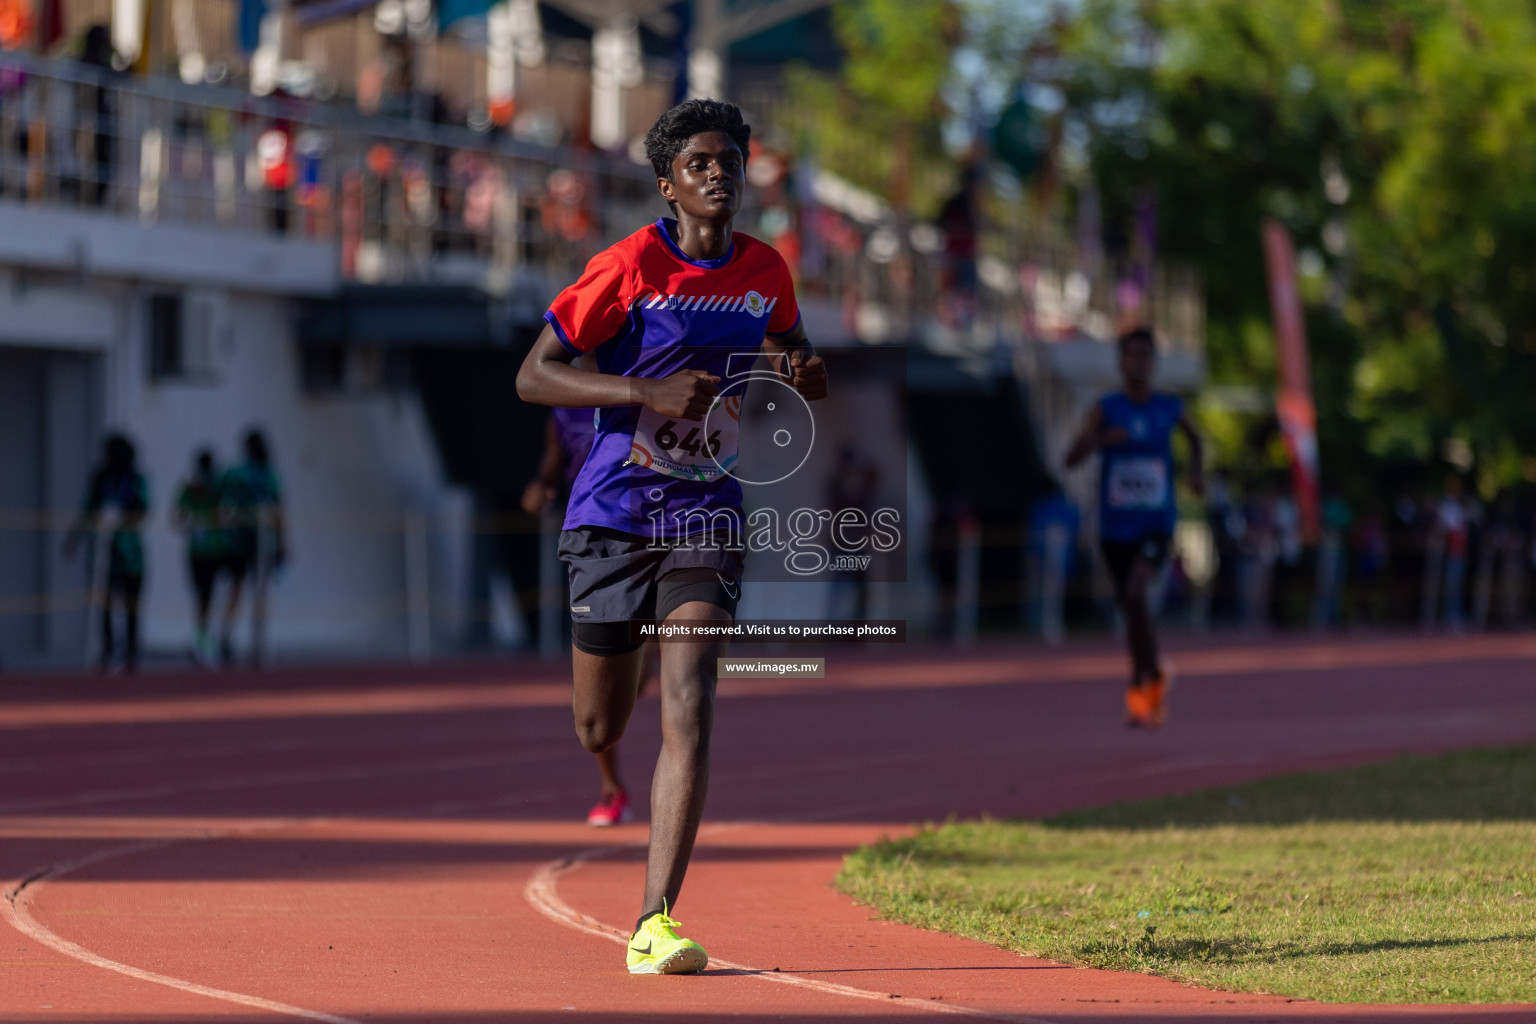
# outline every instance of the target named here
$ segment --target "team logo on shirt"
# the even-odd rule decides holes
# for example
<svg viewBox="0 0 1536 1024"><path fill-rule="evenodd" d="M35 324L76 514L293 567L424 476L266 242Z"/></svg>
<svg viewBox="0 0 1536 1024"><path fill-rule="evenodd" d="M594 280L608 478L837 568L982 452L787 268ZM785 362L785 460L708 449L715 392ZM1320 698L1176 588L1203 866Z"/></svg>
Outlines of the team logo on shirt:
<svg viewBox="0 0 1536 1024"><path fill-rule="evenodd" d="M752 316L760 318L767 313L767 304L763 296L755 291L748 291L745 296L745 308Z"/></svg>

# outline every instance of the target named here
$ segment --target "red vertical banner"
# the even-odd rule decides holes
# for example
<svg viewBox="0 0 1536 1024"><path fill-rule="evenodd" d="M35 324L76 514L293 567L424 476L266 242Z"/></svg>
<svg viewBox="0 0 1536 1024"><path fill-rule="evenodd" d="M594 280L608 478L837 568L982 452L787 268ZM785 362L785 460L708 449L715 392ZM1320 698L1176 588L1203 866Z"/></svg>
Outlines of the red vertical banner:
<svg viewBox="0 0 1536 1024"><path fill-rule="evenodd" d="M63 35L64 27L62 0L39 0L37 7L37 22L35 40L35 51L41 54L48 54Z"/></svg>
<svg viewBox="0 0 1536 1024"><path fill-rule="evenodd" d="M1314 544L1320 533L1320 487L1315 405L1312 394L1305 327L1298 290L1293 243L1286 228L1273 218L1264 221L1262 233L1277 352L1278 382L1276 408L1280 428L1291 461L1293 486L1306 541Z"/></svg>

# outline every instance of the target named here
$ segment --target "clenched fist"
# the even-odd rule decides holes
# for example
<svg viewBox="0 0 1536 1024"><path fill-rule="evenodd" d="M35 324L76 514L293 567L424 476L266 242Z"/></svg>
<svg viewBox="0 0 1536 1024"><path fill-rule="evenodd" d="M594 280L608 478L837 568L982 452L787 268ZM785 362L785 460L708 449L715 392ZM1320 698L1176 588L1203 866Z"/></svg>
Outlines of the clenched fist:
<svg viewBox="0 0 1536 1024"><path fill-rule="evenodd" d="M828 379L825 364L820 356L808 353L806 349L796 348L789 351L788 383L806 400L813 401L826 398L828 393Z"/></svg>
<svg viewBox="0 0 1536 1024"><path fill-rule="evenodd" d="M644 381L644 390L641 394L641 403L655 412L665 417L686 420L701 420L719 394L719 378L700 370L686 369L662 379Z"/></svg>

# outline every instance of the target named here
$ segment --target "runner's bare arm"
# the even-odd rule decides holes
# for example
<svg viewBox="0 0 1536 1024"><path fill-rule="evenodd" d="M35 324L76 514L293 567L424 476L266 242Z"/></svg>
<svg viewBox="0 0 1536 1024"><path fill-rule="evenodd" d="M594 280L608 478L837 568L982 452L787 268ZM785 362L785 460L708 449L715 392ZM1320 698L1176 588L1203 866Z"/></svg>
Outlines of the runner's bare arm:
<svg viewBox="0 0 1536 1024"><path fill-rule="evenodd" d="M521 508L530 515L538 515L542 509L557 499L559 485L564 469L564 453L559 442L557 429L552 416L546 419L545 445L537 475L526 485L521 501Z"/></svg>
<svg viewBox="0 0 1536 1024"><path fill-rule="evenodd" d="M1181 416L1177 425L1184 436L1188 447L1189 467L1189 487L1196 496L1204 497L1205 492L1203 450L1203 442L1189 415L1186 411Z"/></svg>
<svg viewBox="0 0 1536 1024"><path fill-rule="evenodd" d="M1102 420L1101 406L1095 404L1090 410L1079 433L1066 455L1065 464L1068 469L1077 467L1094 451L1100 446L1100 436Z"/></svg>
<svg viewBox="0 0 1536 1024"><path fill-rule="evenodd" d="M825 364L821 357L816 355L807 338L802 324L797 323L792 330L784 334L766 334L764 348L768 354L788 353L788 382L807 400L819 400L827 397L828 382Z"/></svg>
<svg viewBox="0 0 1536 1024"><path fill-rule="evenodd" d="M572 365L574 358L561 342L551 326L546 325L522 364L516 379L517 394L525 401L554 407L583 408L643 405L662 415L690 420L701 419L718 393L719 378L698 370L684 370L660 380L601 373Z"/></svg>

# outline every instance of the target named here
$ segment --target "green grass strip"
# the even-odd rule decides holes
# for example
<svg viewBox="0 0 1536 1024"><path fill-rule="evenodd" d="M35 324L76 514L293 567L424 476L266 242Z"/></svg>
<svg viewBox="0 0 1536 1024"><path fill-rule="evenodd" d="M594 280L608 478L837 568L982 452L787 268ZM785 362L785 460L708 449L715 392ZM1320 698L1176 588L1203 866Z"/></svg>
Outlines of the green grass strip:
<svg viewBox="0 0 1536 1024"><path fill-rule="evenodd" d="M1536 745L1397 760L1349 770L1286 777L1181 796L1076 812L1036 822L986 820L931 826L912 838L882 841L848 856L837 887L889 918L1076 965L1144 972L1224 990L1350 1002L1536 1002Z"/></svg>

